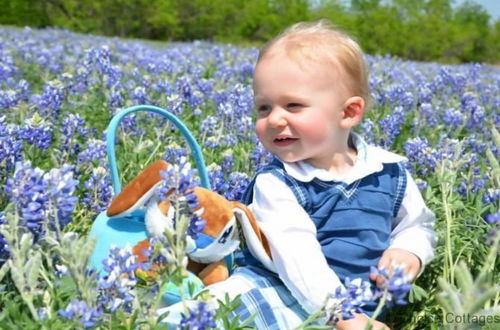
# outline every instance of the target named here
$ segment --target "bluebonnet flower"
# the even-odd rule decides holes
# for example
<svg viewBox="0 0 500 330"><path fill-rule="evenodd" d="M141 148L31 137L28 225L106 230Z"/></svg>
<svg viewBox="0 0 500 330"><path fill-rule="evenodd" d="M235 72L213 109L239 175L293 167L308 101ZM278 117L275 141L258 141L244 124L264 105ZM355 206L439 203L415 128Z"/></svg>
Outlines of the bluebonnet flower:
<svg viewBox="0 0 500 330"><path fill-rule="evenodd" d="M413 107L415 101L414 96L410 91L406 89L401 85L392 85L387 89L385 99L386 97L386 103L393 105L393 104L397 104L404 109L409 110Z"/></svg>
<svg viewBox="0 0 500 330"><path fill-rule="evenodd" d="M170 95L174 93L174 88L171 82L167 79L159 79L152 85L152 89L165 95Z"/></svg>
<svg viewBox="0 0 500 330"><path fill-rule="evenodd" d="M468 187L467 180L465 179L461 179L459 183L455 190L459 195L463 196L467 196L468 191Z"/></svg>
<svg viewBox="0 0 500 330"><path fill-rule="evenodd" d="M222 137L218 136L211 136L207 138L206 138L203 144L204 146L208 148L213 149L219 148L222 144Z"/></svg>
<svg viewBox="0 0 500 330"><path fill-rule="evenodd" d="M171 260L169 255L171 251L171 247L164 235L159 237L153 237L149 238L149 243L148 248L141 251L143 255L147 260L139 264L140 269L145 270L151 270L155 265L160 267L168 265ZM154 289L159 289L158 287Z"/></svg>
<svg viewBox="0 0 500 330"><path fill-rule="evenodd" d="M44 120L36 113L30 118L25 121L25 125L20 129L19 136L30 145L34 145L39 148L45 150L49 148L51 144L52 140L52 129L51 125Z"/></svg>
<svg viewBox="0 0 500 330"><path fill-rule="evenodd" d="M91 163L97 160L100 166L106 165L107 154L106 149L106 143L101 140L94 139L90 139L87 144L87 146L78 156L78 165L82 165Z"/></svg>
<svg viewBox="0 0 500 330"><path fill-rule="evenodd" d="M202 78L195 81L197 88L201 93L205 95L205 97L209 98L209 97L212 93L214 89L215 81L214 79L206 79Z"/></svg>
<svg viewBox="0 0 500 330"><path fill-rule="evenodd" d="M43 178L44 172L37 168L33 169L29 161L24 163L17 163L14 175L7 180L5 191L11 200L16 206L17 212L21 214L20 224L27 227L33 233L35 240L39 238L43 231L42 223L45 219L45 211L44 206L48 201L47 191L48 189L48 183Z"/></svg>
<svg viewBox="0 0 500 330"><path fill-rule="evenodd" d="M238 172L232 172L228 178L228 187L227 191L223 194L226 199L234 201L239 201L241 200L246 189L250 181L249 177L246 173Z"/></svg>
<svg viewBox="0 0 500 330"><path fill-rule="evenodd" d="M100 276L98 280L98 290L99 288L98 299L99 305L101 309L114 313L121 307L127 312L131 312L132 308L132 303L135 297L133 290L137 283L135 271L139 268L140 264L136 262L136 256L132 253L132 249L129 245L122 249L112 245L110 249L108 257L103 262L103 267L104 275Z"/></svg>
<svg viewBox="0 0 500 330"><path fill-rule="evenodd" d="M417 94L417 96L419 103L430 103L432 100L433 92L431 88L429 83L426 83L418 87Z"/></svg>
<svg viewBox="0 0 500 330"><path fill-rule="evenodd" d="M98 48L93 47L93 48L88 49L85 55L84 61L84 65L89 68L93 68L97 69L99 73L104 74L110 74L112 70L111 56L110 51L108 46L105 45Z"/></svg>
<svg viewBox="0 0 500 330"><path fill-rule="evenodd" d="M75 191L79 181L74 178L74 167L69 165L64 165L59 169L52 169L44 175L44 180L46 180L49 188L47 192L51 205L46 206L49 211L49 216L48 220L50 225L58 225L61 230L72 220L71 216L78 201L78 197L74 196ZM51 207L56 209L51 210Z"/></svg>
<svg viewBox="0 0 500 330"><path fill-rule="evenodd" d="M437 108L428 103L424 103L420 105L420 109L416 111L425 118L425 123L422 123L422 125L427 125L430 127L436 127L438 123L438 116L436 116L436 112L439 112Z"/></svg>
<svg viewBox="0 0 500 330"><path fill-rule="evenodd" d="M22 150L23 146L22 141L19 137L21 133L19 128L15 125L7 124L6 120L6 116L0 116L0 168L3 166L7 173L13 168L15 163L22 160Z"/></svg>
<svg viewBox="0 0 500 330"><path fill-rule="evenodd" d="M485 187L486 183L486 182L483 178L479 177L475 177L472 179L471 188L471 192L474 194L476 194Z"/></svg>
<svg viewBox="0 0 500 330"><path fill-rule="evenodd" d="M196 239L199 233L204 229L206 222L205 220L198 217L194 212L199 207L197 198L192 189L198 185L198 181L194 176L194 172L191 168L185 157L181 157L179 163L170 167L168 170L159 172L163 180L163 185L159 188L158 192L160 200L168 199L177 205L176 207L180 207L181 213L189 217L189 223L187 231L188 235ZM178 203L187 205L187 208L184 207Z"/></svg>
<svg viewBox="0 0 500 330"><path fill-rule="evenodd" d="M254 128L254 123L251 117L247 115L241 115L241 116L237 118L234 120L233 129L235 135L240 139L244 140L248 140L250 139L249 135L253 134Z"/></svg>
<svg viewBox="0 0 500 330"><path fill-rule="evenodd" d="M223 153L223 157L221 161L221 166L223 171L229 174L234 166L234 158L232 152L232 150L228 149Z"/></svg>
<svg viewBox="0 0 500 330"><path fill-rule="evenodd" d="M7 109L12 108L18 104L20 100L20 95L14 90L10 89L10 90L3 91L5 90L0 90L0 109Z"/></svg>
<svg viewBox="0 0 500 330"><path fill-rule="evenodd" d="M472 93L464 93L461 98L461 107L463 113L467 114L468 121L466 123L466 128L469 130L478 129L482 129L484 121L486 117L486 114L483 107L479 103L476 95Z"/></svg>
<svg viewBox="0 0 500 330"><path fill-rule="evenodd" d="M147 104L149 103L149 99L148 94L145 88L146 87L140 86L134 89L131 96L133 101L134 101L134 104Z"/></svg>
<svg viewBox="0 0 500 330"><path fill-rule="evenodd" d="M124 102L121 90L117 88L114 86L109 92L108 101L109 107L112 108L119 108L123 106Z"/></svg>
<svg viewBox="0 0 500 330"><path fill-rule="evenodd" d="M187 150L176 143L175 142L170 144L165 148L165 156L162 158L166 161L171 164L176 164L180 162L182 157L186 158L187 154Z"/></svg>
<svg viewBox="0 0 500 330"><path fill-rule="evenodd" d="M453 108L449 108L444 111L444 112L442 116L442 119L445 125L451 130L455 130L460 127L463 123L464 121L464 117L462 113L458 110Z"/></svg>
<svg viewBox="0 0 500 330"><path fill-rule="evenodd" d="M212 116L207 116L206 118L201 121L199 129L202 134L209 137L215 135L218 128L218 119Z"/></svg>
<svg viewBox="0 0 500 330"><path fill-rule="evenodd" d="M404 274L405 265L395 265L390 272L385 268L381 268L371 267L371 274L383 277L383 282L382 287L377 287L374 296L375 298L380 297L384 297L389 307L396 305L403 305L407 304L406 297L412 287L411 281L412 279L410 275Z"/></svg>
<svg viewBox="0 0 500 330"><path fill-rule="evenodd" d="M473 172L480 167L477 166L480 160L478 154L474 153L466 153L465 149L462 153L461 157L462 163L461 170L464 172L470 170Z"/></svg>
<svg viewBox="0 0 500 330"><path fill-rule="evenodd" d="M264 147L260 141L256 140L255 143L255 149L250 153L251 166L256 169L257 172L261 167L265 165L270 163L273 159L273 155L266 149Z"/></svg>
<svg viewBox="0 0 500 330"><path fill-rule="evenodd" d="M0 232L0 267L2 266L9 257L10 253L8 244L4 237ZM0 226L5 225L7 224L7 220L6 220L4 212L0 211Z"/></svg>
<svg viewBox="0 0 500 330"><path fill-rule="evenodd" d="M192 211L196 210L199 206L199 202L197 197L193 190L188 190L185 195L186 202L189 207Z"/></svg>
<svg viewBox="0 0 500 330"><path fill-rule="evenodd" d="M221 145L229 147L232 147L237 144L238 140L237 136L234 134L229 133L224 135L223 135L220 140Z"/></svg>
<svg viewBox="0 0 500 330"><path fill-rule="evenodd" d="M373 144L375 140L375 124L370 119L366 118L365 117L360 125L361 131L362 129L363 134L362 134L365 140L368 144Z"/></svg>
<svg viewBox="0 0 500 330"><path fill-rule="evenodd" d="M67 152L71 154L79 154L81 147L78 139L85 139L88 133L88 131L85 125L85 120L81 116L77 114L69 113L64 116L60 130L60 150Z"/></svg>
<svg viewBox="0 0 500 330"><path fill-rule="evenodd" d="M20 100L25 101L29 101L30 89L30 83L27 81L23 79L20 79L17 84L16 89L16 91Z"/></svg>
<svg viewBox="0 0 500 330"><path fill-rule="evenodd" d="M493 204L497 202L500 198L500 189L498 188L488 188L485 192L482 198L482 202L485 204Z"/></svg>
<svg viewBox="0 0 500 330"><path fill-rule="evenodd" d="M193 239L197 239L199 234L203 231L206 225L206 220L203 219L195 215L191 217L187 231L188 235L192 237Z"/></svg>
<svg viewBox="0 0 500 330"><path fill-rule="evenodd" d="M363 281L359 278L352 281L347 277L345 281L345 286L339 286L334 293L330 294L326 303L325 310L329 325L335 325L338 321L350 319L354 318L354 313L363 313L361 307L373 299L373 294L371 290L371 284L367 281Z"/></svg>
<svg viewBox="0 0 500 330"><path fill-rule="evenodd" d="M55 81L51 81L45 84L42 94L39 101L39 105L41 114L45 115L49 115L52 117L57 118L59 114L62 103L64 99L64 87L60 81L56 80Z"/></svg>
<svg viewBox="0 0 500 330"><path fill-rule="evenodd" d="M476 154L481 155L485 155L486 150L488 146L482 141L481 140L476 133L470 133L464 140L464 149L470 150L471 151Z"/></svg>
<svg viewBox="0 0 500 330"><path fill-rule="evenodd" d="M58 313L63 317L70 320L78 321L86 328L91 328L96 326L102 319L102 311L93 308L87 305L88 304L84 301L73 299L64 310L59 310Z"/></svg>
<svg viewBox="0 0 500 330"><path fill-rule="evenodd" d="M415 181L416 184L419 189L419 190L423 190L427 188L428 187L428 183L425 181L419 178L416 178Z"/></svg>
<svg viewBox="0 0 500 330"><path fill-rule="evenodd" d="M182 76L177 79L176 84L177 93L182 97L183 101L187 103L191 108L195 108L203 103L203 93L197 90L196 89L197 85L192 83L187 76Z"/></svg>
<svg viewBox="0 0 500 330"><path fill-rule="evenodd" d="M216 164L210 164L207 169L212 188L212 190L221 195L224 195L225 193L229 188L229 186L226 181L224 172L220 166Z"/></svg>
<svg viewBox="0 0 500 330"><path fill-rule="evenodd" d="M214 320L215 316L214 311L207 309L207 303L202 301L203 302L198 302L195 308L189 310L189 314L183 316L179 325L180 328L186 330L201 330L211 328L216 328L216 324Z"/></svg>
<svg viewBox="0 0 500 330"><path fill-rule="evenodd" d="M409 140L404 144L405 153L408 157L411 163L415 164L417 169L416 173L420 175L425 175L434 170L437 164L437 160L435 151L431 148L429 143L426 138L417 137Z"/></svg>
<svg viewBox="0 0 500 330"><path fill-rule="evenodd" d="M170 166L169 169L159 172L164 182L163 186L159 188L160 199L166 199L166 193L172 190L172 189L179 193L183 195L190 189L194 188L198 182L195 178L195 172L191 168L190 164L185 157L181 157L178 163Z"/></svg>
<svg viewBox="0 0 500 330"><path fill-rule="evenodd" d="M391 147L395 139L401 132L401 128L406 121L406 114L403 107L397 106L394 110L392 114L386 115L382 120L378 121L382 132L384 132L380 142L381 146L388 148Z"/></svg>
<svg viewBox="0 0 500 330"><path fill-rule="evenodd" d="M111 200L113 196L113 192L109 176L105 168L99 166L99 167L93 169L91 176L84 184L87 191L83 200L82 201L83 205L90 209L95 213L99 213L103 211L108 207Z"/></svg>
<svg viewBox="0 0 500 330"><path fill-rule="evenodd" d="M9 51L7 51L0 43L0 82L2 81L6 81L11 77L15 76L18 72L19 70L15 64L14 58L11 55Z"/></svg>
<svg viewBox="0 0 500 330"><path fill-rule="evenodd" d="M205 227L206 223L206 220L202 219L195 214L195 210L199 208L199 203L198 199L193 190L188 190L185 194L185 199L187 204L189 208L188 214L190 217L189 225L188 226L187 233L194 239L198 238L199 233L201 233Z"/></svg>
<svg viewBox="0 0 500 330"><path fill-rule="evenodd" d="M487 215L485 219L487 223L492 224L500 223L500 211L498 211L494 214L491 214Z"/></svg>
<svg viewBox="0 0 500 330"><path fill-rule="evenodd" d="M90 76L92 72L91 68L86 64L84 63L80 63L76 65L75 72L74 83L71 87L71 91L78 94L84 94L88 89L89 84L90 86Z"/></svg>
<svg viewBox="0 0 500 330"><path fill-rule="evenodd" d="M73 178L73 167L65 165L60 169L53 169L47 173L38 168L32 168L30 162L17 163L15 172L13 176L7 180L5 191L16 207L17 212L21 215L20 224L27 227L33 234L36 241L44 232L44 224L54 229L56 225L60 230L71 221L71 215L77 202L77 197L73 196L78 181Z"/></svg>
<svg viewBox="0 0 500 330"><path fill-rule="evenodd" d="M183 100L181 96L175 93L168 96L167 97L167 110L177 115L179 115L183 113L184 109L182 105L183 105Z"/></svg>
<svg viewBox="0 0 500 330"><path fill-rule="evenodd" d="M460 155L461 149L457 148L460 144L459 140L449 138L446 134L442 134L439 140L433 149L433 153L435 156L436 160L440 161L447 160L451 161L455 161L459 156L464 158L469 156L466 154Z"/></svg>

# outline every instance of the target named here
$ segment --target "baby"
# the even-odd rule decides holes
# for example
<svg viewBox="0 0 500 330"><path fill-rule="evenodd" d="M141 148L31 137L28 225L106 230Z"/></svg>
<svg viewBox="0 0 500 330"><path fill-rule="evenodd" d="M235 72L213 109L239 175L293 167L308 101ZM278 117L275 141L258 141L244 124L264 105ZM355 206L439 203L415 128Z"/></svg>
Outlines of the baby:
<svg viewBox="0 0 500 330"><path fill-rule="evenodd" d="M432 258L436 237L432 228L435 221L433 213L427 208L415 183L402 164L406 158L368 144L351 130L361 121L370 99L367 74L363 54L358 44L345 33L331 27L325 20L313 23L297 23L262 48L255 70L253 87L257 114L256 133L263 146L275 156L274 161L259 171L245 194L245 202L250 205L269 243L272 256L272 265L257 256L246 258L246 265L237 268L228 280L208 287L211 293L222 299L227 292L231 297L241 294L241 305L235 312L243 320L252 315L256 315L252 324L258 329L290 329L300 324L311 314L319 311L328 296L347 279L362 278L375 284L382 280L369 275L371 266L383 266L390 269L393 264L405 264L407 273L415 277ZM376 302L365 306L363 314L356 314L354 319L341 321L335 326L339 329L363 329L376 306ZM384 324L378 322L375 329Z"/></svg>

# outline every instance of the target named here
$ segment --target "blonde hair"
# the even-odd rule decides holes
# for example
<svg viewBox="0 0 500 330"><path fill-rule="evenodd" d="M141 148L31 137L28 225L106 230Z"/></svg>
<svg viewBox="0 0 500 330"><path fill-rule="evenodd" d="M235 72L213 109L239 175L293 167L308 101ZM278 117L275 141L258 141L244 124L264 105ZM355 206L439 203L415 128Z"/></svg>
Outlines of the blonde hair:
<svg viewBox="0 0 500 330"><path fill-rule="evenodd" d="M279 48L285 52L287 56L301 64L305 58L316 62L325 61L343 74L349 78L346 86L351 93L364 99L367 109L372 102L372 99L369 88L367 66L364 59L363 51L357 42L345 32L333 26L328 20L323 19L315 22L302 22L294 24L264 45L260 51L257 63L265 56L277 48Z"/></svg>

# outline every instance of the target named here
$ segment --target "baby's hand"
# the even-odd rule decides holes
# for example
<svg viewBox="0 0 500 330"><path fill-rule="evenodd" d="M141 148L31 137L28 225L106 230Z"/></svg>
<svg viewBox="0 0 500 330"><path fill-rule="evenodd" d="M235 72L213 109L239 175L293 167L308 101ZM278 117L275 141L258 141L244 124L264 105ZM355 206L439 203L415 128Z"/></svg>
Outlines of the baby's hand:
<svg viewBox="0 0 500 330"><path fill-rule="evenodd" d="M366 315L362 314L355 314L355 317L352 319L339 321L335 326L335 329L340 330L353 330L364 329L368 325L369 319ZM374 320L372 323L372 330L381 330L379 329L388 330L389 328L387 325L379 321Z"/></svg>
<svg viewBox="0 0 500 330"><path fill-rule="evenodd" d="M378 268L384 267L390 271L393 265L407 265L403 273L410 275L414 279L419 272L421 267L421 262L419 258L414 254L403 249L395 248L392 248L385 250L378 264ZM376 285L380 287L383 283L383 278L374 274L370 274L370 279L376 281Z"/></svg>

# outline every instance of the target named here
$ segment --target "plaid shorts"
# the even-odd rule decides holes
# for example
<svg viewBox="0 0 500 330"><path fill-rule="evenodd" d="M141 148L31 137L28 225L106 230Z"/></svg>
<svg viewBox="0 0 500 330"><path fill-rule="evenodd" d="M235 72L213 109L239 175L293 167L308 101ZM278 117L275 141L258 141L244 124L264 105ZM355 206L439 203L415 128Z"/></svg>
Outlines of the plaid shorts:
<svg viewBox="0 0 500 330"><path fill-rule="evenodd" d="M299 325L305 321L309 315L300 305L276 274L259 267L251 266L237 267L234 272L228 280L207 287L207 289L219 299L223 300L226 292L232 299L240 294L240 305L232 314L239 316L240 320L244 321L255 315L255 317L249 325L261 330L268 329L291 329Z"/></svg>

